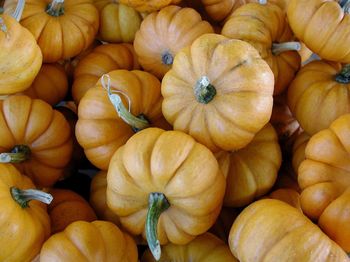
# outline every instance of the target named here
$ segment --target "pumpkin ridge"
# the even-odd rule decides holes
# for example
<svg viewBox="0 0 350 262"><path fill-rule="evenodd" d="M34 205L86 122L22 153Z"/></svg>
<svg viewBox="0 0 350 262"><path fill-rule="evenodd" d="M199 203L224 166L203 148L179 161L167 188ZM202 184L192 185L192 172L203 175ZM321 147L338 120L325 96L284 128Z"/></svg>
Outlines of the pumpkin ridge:
<svg viewBox="0 0 350 262"><path fill-rule="evenodd" d="M71 248L75 250L80 254L81 254L81 257L85 258L87 262L88 260L89 262L89 258L83 253L81 249L80 250L76 244L75 246L75 243L73 239L71 238L70 234L67 233L66 230L64 230L59 233L63 233L65 238L70 241L65 241L66 246L68 244Z"/></svg>
<svg viewBox="0 0 350 262"><path fill-rule="evenodd" d="M68 22L70 22L77 28L80 33L82 37L79 38L84 41L84 46L85 48L89 45L87 45L88 42L84 33L80 27L80 26L77 25L75 19L72 19ZM74 13L69 15L74 16L80 19L84 22L87 27L91 26L90 25L90 24L86 19L79 16ZM62 29L62 37L63 39L64 28L63 30L61 23L60 25ZM64 45L62 45L62 48L64 48Z"/></svg>
<svg viewBox="0 0 350 262"><path fill-rule="evenodd" d="M1 101L0 108L0 112L2 115L2 119L3 119L5 124L8 131L8 134L10 134L13 142L14 144L16 140L13 134L11 129L10 128L6 117L5 116L4 109L4 105L3 101Z"/></svg>

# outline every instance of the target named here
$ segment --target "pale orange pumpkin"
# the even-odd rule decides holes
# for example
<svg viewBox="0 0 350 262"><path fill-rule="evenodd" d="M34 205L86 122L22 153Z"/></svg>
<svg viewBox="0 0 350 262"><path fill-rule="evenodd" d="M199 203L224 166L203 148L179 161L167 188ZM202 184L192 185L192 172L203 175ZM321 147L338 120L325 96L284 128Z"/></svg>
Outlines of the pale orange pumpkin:
<svg viewBox="0 0 350 262"><path fill-rule="evenodd" d="M302 211L300 199L300 194L296 191L294 189L288 188L280 188L268 194L270 195L263 197L266 198L267 198L279 200L284 202L295 208L302 213Z"/></svg>

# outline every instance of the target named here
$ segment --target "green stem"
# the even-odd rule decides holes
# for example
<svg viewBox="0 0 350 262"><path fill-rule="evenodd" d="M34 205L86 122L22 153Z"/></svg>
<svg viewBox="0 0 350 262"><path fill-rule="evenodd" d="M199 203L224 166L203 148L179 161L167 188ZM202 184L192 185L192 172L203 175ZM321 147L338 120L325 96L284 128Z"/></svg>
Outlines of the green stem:
<svg viewBox="0 0 350 262"><path fill-rule="evenodd" d="M64 0L53 0L47 7L46 11L49 15L57 17L63 15L64 13Z"/></svg>
<svg viewBox="0 0 350 262"><path fill-rule="evenodd" d="M52 195L48 193L38 190L34 189L30 189L22 190L15 187L11 187L10 190L12 198L23 208L26 208L30 205L28 205L31 200L37 200L46 204L50 204L53 199Z"/></svg>
<svg viewBox="0 0 350 262"><path fill-rule="evenodd" d="M173 55L169 52L167 51L163 53L161 59L162 59L162 63L166 65L172 65L173 63L173 59L174 61Z"/></svg>
<svg viewBox="0 0 350 262"><path fill-rule="evenodd" d="M11 16L17 20L19 22L22 16L23 11L25 6L25 0L18 0L17 5L15 10Z"/></svg>
<svg viewBox="0 0 350 262"><path fill-rule="evenodd" d="M29 147L25 145L17 145L10 151L12 152L5 153L1 153L0 156L0 163L19 163L28 160L30 157L31 152Z"/></svg>
<svg viewBox="0 0 350 262"><path fill-rule="evenodd" d="M148 244L150 250L154 258L158 261L161 256L161 252L160 243L158 239L157 232L157 227L159 218L162 212L166 211L170 206L170 204L163 193L159 193L155 192L156 193L150 193L149 198L149 203L145 226L146 232L146 237Z"/></svg>
<svg viewBox="0 0 350 262"><path fill-rule="evenodd" d="M282 53L282 52L291 51L299 51L301 48L301 44L298 42L286 42L284 43L273 43L272 46L272 51L273 55L278 55Z"/></svg>
<svg viewBox="0 0 350 262"><path fill-rule="evenodd" d="M210 82L207 76L202 76L197 82L194 89L194 93L197 101L204 104L208 104L211 100L212 101L216 94L216 90L215 88Z"/></svg>
<svg viewBox="0 0 350 262"><path fill-rule="evenodd" d="M348 64L344 66L343 67L341 71L341 72L336 75L335 79L338 83L345 84L350 84L350 64Z"/></svg>

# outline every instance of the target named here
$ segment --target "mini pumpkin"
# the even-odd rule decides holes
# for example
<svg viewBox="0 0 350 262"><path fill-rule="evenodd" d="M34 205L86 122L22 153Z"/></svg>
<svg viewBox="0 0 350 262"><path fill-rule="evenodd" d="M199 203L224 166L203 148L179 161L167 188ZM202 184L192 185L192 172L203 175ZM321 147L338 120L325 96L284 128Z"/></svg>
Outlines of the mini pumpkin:
<svg viewBox="0 0 350 262"><path fill-rule="evenodd" d="M292 150L292 166L295 173L296 174L298 173L298 169L302 161L305 160L305 149L307 144L310 139L311 136L306 133L307 132L302 132L296 139L293 145Z"/></svg>
<svg viewBox="0 0 350 262"><path fill-rule="evenodd" d="M135 37L134 46L139 62L144 69L161 79L164 75L172 66L175 55L183 48L192 44L193 41L200 36L207 33L213 33L213 29L209 23L203 20L198 12L191 8L182 8L178 6L168 6L157 12L155 12L147 16L141 24L140 30L136 33Z"/></svg>
<svg viewBox="0 0 350 262"><path fill-rule="evenodd" d="M151 12L162 9L162 8L172 4L177 4L181 2L181 0L119 0L119 3L123 4L128 5L133 8L139 12Z"/></svg>
<svg viewBox="0 0 350 262"><path fill-rule="evenodd" d="M221 209L225 188L225 179L212 152L201 144L196 142L191 136L179 131L167 131L157 128L147 128L133 135L124 146L120 147L113 156L110 163L107 176L107 204L120 218L120 222L124 228L134 235L143 234L154 257L158 260L161 256L160 244L172 243L179 245L185 245L199 235L207 231L214 223Z"/></svg>
<svg viewBox="0 0 350 262"><path fill-rule="evenodd" d="M162 111L167 121L172 124L175 130L186 132L213 151L228 150L236 150L244 147L252 140L254 136L270 119L272 110L273 73L267 64L253 47L245 42L239 40L229 39L221 35L213 34L205 34L194 41L192 45L181 50L175 57L172 69L165 75L162 81L162 94L164 98L162 106Z"/></svg>
<svg viewBox="0 0 350 262"><path fill-rule="evenodd" d="M295 208L302 213L302 210L300 200L300 195L296 190L289 188L280 188L268 194L270 195L263 197L266 198L267 198L279 200L284 202Z"/></svg>

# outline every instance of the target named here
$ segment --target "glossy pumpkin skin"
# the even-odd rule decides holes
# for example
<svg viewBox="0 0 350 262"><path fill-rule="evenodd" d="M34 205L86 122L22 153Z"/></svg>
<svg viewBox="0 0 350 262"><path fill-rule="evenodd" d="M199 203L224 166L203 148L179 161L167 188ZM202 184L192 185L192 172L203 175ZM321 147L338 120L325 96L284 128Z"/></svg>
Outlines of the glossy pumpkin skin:
<svg viewBox="0 0 350 262"><path fill-rule="evenodd" d="M70 190L58 189L51 189L49 193L53 196L53 200L48 207L48 212L50 216L51 224L51 232L52 234L63 231L68 225L76 221L80 220L84 221L91 222L97 219L96 215L94 211L90 206L88 202L82 197L76 193Z"/></svg>
<svg viewBox="0 0 350 262"><path fill-rule="evenodd" d="M121 69L131 70L135 69L139 69L139 67L132 45L128 44L107 44L96 47L92 52L82 59L79 62L74 72L74 80L72 88L72 95L74 100L77 105L88 89L94 87L97 82L102 75L111 71Z"/></svg>
<svg viewBox="0 0 350 262"><path fill-rule="evenodd" d="M221 240L209 232L199 236L195 239L186 245L179 245L169 244L162 247L163 252L161 257L160 262L179 261L204 262L220 261L231 262L237 262L238 260L234 258L230 251L229 247ZM154 262L156 261L149 250L146 250L142 257L141 262Z"/></svg>
<svg viewBox="0 0 350 262"><path fill-rule="evenodd" d="M272 47L273 43L281 43L294 41L294 36L287 22L285 13L276 5L270 3L263 5L256 3L251 3L240 7L234 12L226 22L221 32L224 36L245 41L249 43L258 50L261 56L269 65L275 76L275 80L274 95L281 94L287 87L293 79L301 64L301 59L297 51L288 51L278 54L274 54Z"/></svg>
<svg viewBox="0 0 350 262"><path fill-rule="evenodd" d="M350 114L346 114L334 121L328 129L323 130L312 136L305 149L305 159L300 165L298 171L298 181L302 190L301 197L301 201L303 212L312 219L317 220L321 229L325 232L347 252L350 252L350 215L348 211L350 207L350 174L349 170L350 162L350 142Z"/></svg>
<svg viewBox="0 0 350 262"><path fill-rule="evenodd" d="M92 261L110 262L114 261L127 262L137 262L138 260L137 248L133 239L127 234L120 230L117 226L110 222L97 220L90 223L85 221L76 221L71 224L62 232L52 235L44 244L41 250L40 257L40 261L44 262L59 261L94 262Z"/></svg>
<svg viewBox="0 0 350 262"><path fill-rule="evenodd" d="M305 149L307 144L310 139L311 136L306 133L307 132L302 132L296 139L293 145L292 152L293 150L292 157L292 163L293 169L296 175L298 173L298 169L302 161L305 160Z"/></svg>
<svg viewBox="0 0 350 262"><path fill-rule="evenodd" d="M91 205L95 211L99 219L106 220L112 222L118 226L120 226L120 223L119 218L107 205L106 195L107 183L107 172L103 171L98 172L93 178L91 182L90 193L90 197L89 201Z"/></svg>
<svg viewBox="0 0 350 262"><path fill-rule="evenodd" d="M68 90L68 81L67 76L63 67L60 64L56 63L54 64L43 64L38 74L34 80L31 86L22 93L23 94L35 99L35 98L43 100L53 106L57 104L65 98L67 94Z"/></svg>
<svg viewBox="0 0 350 262"><path fill-rule="evenodd" d="M295 208L281 201L273 199L263 199L255 202L243 210L233 224L230 232L229 243L231 251L235 257L241 261L298 261L302 262L325 261L340 261L345 262L349 261L346 253L334 242L315 225Z"/></svg>
<svg viewBox="0 0 350 262"><path fill-rule="evenodd" d="M20 189L35 189L35 186L29 178L20 174L15 167L10 164L0 164L0 170L1 174L0 179L0 197L1 201L0 210L1 217L0 224L1 228L0 249L0 261L19 261L30 262L40 251L41 247L44 242L50 235L50 219L46 211L46 205L38 201L29 201L29 207L23 208L16 202L14 200L10 193L10 188L14 186Z"/></svg>
<svg viewBox="0 0 350 262"><path fill-rule="evenodd" d="M287 13L290 25L297 38L306 44L311 50L322 58L326 60L348 63L350 62L350 53L347 51L350 44L350 32L348 29L350 26L350 17L349 13L345 13L342 9L337 0L290 0Z"/></svg>
<svg viewBox="0 0 350 262"><path fill-rule="evenodd" d="M159 10L169 5L181 3L181 0L119 0L119 3L123 4L128 5L133 8L139 12L151 12Z"/></svg>
<svg viewBox="0 0 350 262"><path fill-rule="evenodd" d="M86 155L90 162L101 170L107 170L111 158L115 151L121 146L135 133L131 126L130 126L120 118L116 110L110 101L106 90L102 86L100 80L97 85L89 90L80 102L78 109L78 121L76 127L76 136L79 143L84 149ZM128 108L128 101L125 96L130 97L131 107L131 112L134 116L138 116L142 114L148 119L152 126L168 126L165 121L162 115L161 108L162 99L160 91L160 82L156 77L146 72L136 70L132 71L122 70L117 70L107 73L110 77L112 90L118 90L126 94L121 96L124 107Z"/></svg>
<svg viewBox="0 0 350 262"><path fill-rule="evenodd" d="M350 80L348 84L337 82L336 76L342 69L341 64L337 63L328 63L324 61L314 61L304 66L301 70L300 70L288 89L288 104L292 112L304 130L310 135L312 135L326 128L337 118L342 115L350 112L350 100L349 96L350 90Z"/></svg>
<svg viewBox="0 0 350 262"><path fill-rule="evenodd" d="M56 62L61 59L67 59L76 56L85 49L93 42L99 26L99 17L97 9L94 6L92 0L65 0L63 4L63 9L59 7L55 10L55 15L47 13L48 5L57 0L27 0L25 6L20 23L31 32L38 43L43 54L43 61L46 63ZM6 12L12 12L17 4L17 0L6 0L4 7Z"/></svg>
<svg viewBox="0 0 350 262"><path fill-rule="evenodd" d="M220 168L225 176L227 183L224 201L224 206L235 207L240 207L249 204L255 199L267 193L275 183L282 159L281 150L278 141L277 135L273 127L269 124L256 134L256 135L248 145L242 149L232 152L221 152L216 154Z"/></svg>
<svg viewBox="0 0 350 262"><path fill-rule="evenodd" d="M63 115L57 111L52 109L50 105L43 101L38 99L31 99L26 96L12 96L0 101L1 114L0 115L0 135L2 138L0 144L0 152L10 152L16 145L25 145L29 147L30 151L30 158L22 162L15 165L22 173L30 177L38 188L51 186L60 178L64 175L64 169L70 160L72 153L72 139L69 125Z"/></svg>
<svg viewBox="0 0 350 262"><path fill-rule="evenodd" d="M145 239L145 225L149 194L154 192L163 193L170 204L169 208L162 212L159 218L157 230L158 239L162 245L169 243L181 245L187 244L197 236L207 231L214 223L221 209L225 188L225 179L212 152L202 145L196 142L191 136L179 131L166 131L156 128L148 128L139 132L129 139L125 145L119 148L112 158L107 175L107 204L119 217L124 228L134 235L143 234Z"/></svg>
<svg viewBox="0 0 350 262"><path fill-rule="evenodd" d="M262 60L257 51L248 44L239 40L229 39L223 36L214 34L207 34L198 38L191 46L184 49L176 55L172 68L164 77L162 81L162 94L164 98L162 109L165 118L175 129L189 134L213 151L228 150L237 150L247 145L258 131L269 121L272 109L273 75L266 62ZM204 77L207 77L210 83L216 90L215 96L206 104L199 100L195 91Z"/></svg>
<svg viewBox="0 0 350 262"><path fill-rule="evenodd" d="M1 56L0 71L1 78L0 87L0 95L12 94L15 93L20 92L26 89L31 85L39 71L42 64L42 53L33 36L27 29L23 27L13 18L9 15L3 13L0 17L2 19L0 33L0 58Z"/></svg>
<svg viewBox="0 0 350 262"><path fill-rule="evenodd" d="M138 60L144 69L161 79L164 75L167 72L171 69L175 55L183 48L192 44L195 39L204 34L209 33L213 33L213 28L209 23L203 20L198 12L191 8L182 8L178 6L170 6L163 8L160 12L155 12L147 16L141 24L140 30L136 34L134 44L135 51L138 57Z"/></svg>

